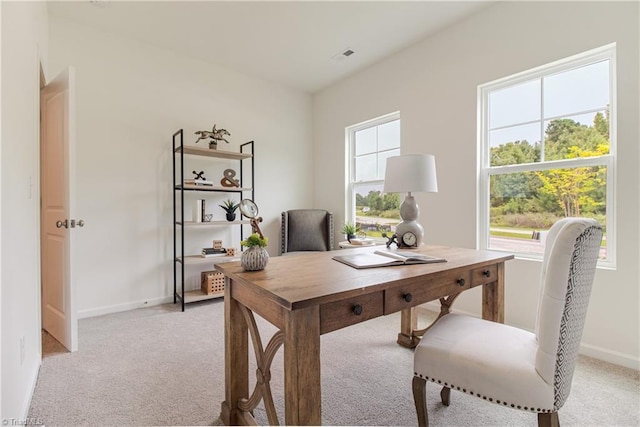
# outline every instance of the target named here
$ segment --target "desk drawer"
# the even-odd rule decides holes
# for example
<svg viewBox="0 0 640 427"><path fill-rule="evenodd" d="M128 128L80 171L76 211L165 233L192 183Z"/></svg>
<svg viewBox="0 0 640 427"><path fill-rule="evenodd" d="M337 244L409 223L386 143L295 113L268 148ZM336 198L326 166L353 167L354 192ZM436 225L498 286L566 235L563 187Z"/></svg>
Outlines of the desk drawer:
<svg viewBox="0 0 640 427"><path fill-rule="evenodd" d="M374 318L383 315L383 292L381 291L335 302L324 304L320 307L320 333L322 334L336 330Z"/></svg>
<svg viewBox="0 0 640 427"><path fill-rule="evenodd" d="M471 287L471 271L463 271L461 272L447 272L439 276L420 281L416 281L408 284L392 288L385 291L384 311L385 315L389 314L450 295L459 293Z"/></svg>
<svg viewBox="0 0 640 427"><path fill-rule="evenodd" d="M497 265L493 264L485 267L475 269L471 271L471 287L482 285L493 282L497 280L498 272L497 274L498 269Z"/></svg>

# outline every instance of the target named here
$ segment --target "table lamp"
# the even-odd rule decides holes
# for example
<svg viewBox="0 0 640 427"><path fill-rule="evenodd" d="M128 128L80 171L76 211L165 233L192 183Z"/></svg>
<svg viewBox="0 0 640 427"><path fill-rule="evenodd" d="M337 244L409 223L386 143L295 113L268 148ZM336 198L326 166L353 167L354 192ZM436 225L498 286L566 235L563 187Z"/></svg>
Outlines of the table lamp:
<svg viewBox="0 0 640 427"><path fill-rule="evenodd" d="M402 221L396 226L396 234L399 248L418 248L422 243L424 231L422 226L417 220L419 216L419 208L411 192L437 192L437 184L435 160L434 155L424 154L408 154L388 158L386 164L385 178L383 192L388 193L408 193L400 208L400 214Z"/></svg>

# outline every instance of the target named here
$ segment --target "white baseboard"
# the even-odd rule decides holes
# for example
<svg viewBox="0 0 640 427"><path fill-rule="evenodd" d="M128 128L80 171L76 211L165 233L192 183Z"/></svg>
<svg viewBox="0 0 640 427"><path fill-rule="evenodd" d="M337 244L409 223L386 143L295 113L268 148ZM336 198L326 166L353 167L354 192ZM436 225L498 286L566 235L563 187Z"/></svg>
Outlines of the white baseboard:
<svg viewBox="0 0 640 427"><path fill-rule="evenodd" d="M597 359L609 363L640 371L640 359L631 355L617 352L591 345L585 344L581 344L579 354Z"/></svg>
<svg viewBox="0 0 640 427"><path fill-rule="evenodd" d="M640 359L632 355L620 353L615 351L587 344L580 344L579 354L597 359L609 363L636 370L640 370ZM423 309L438 313L440 312L440 304L434 301L418 306ZM467 312L462 310L458 310L454 308L451 312L473 316L477 316L476 314ZM513 326L522 328L520 325L511 325ZM425 327L421 325L420 327Z"/></svg>
<svg viewBox="0 0 640 427"><path fill-rule="evenodd" d="M80 310L78 313L78 319L82 319L121 312L146 307L169 303L173 302L173 296L167 296L158 298L138 301L108 306L100 307L84 310Z"/></svg>
<svg viewBox="0 0 640 427"><path fill-rule="evenodd" d="M4 426L4 421L8 421L11 426L11 421L30 421L25 424L38 425L45 425L43 420L28 420L29 411L35 390L41 364L42 357L40 353L37 358L38 362L38 365L29 381L30 385L28 389L24 400L24 404L21 410L21 416L20 420L3 420L3 424Z"/></svg>

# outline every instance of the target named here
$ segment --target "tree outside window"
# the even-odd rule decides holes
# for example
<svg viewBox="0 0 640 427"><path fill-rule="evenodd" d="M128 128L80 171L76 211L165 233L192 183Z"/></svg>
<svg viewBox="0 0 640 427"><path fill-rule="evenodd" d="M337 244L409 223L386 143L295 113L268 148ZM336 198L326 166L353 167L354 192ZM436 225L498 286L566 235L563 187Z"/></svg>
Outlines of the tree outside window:
<svg viewBox="0 0 640 427"><path fill-rule="evenodd" d="M479 240L481 248L507 251L534 257L543 254L546 231L559 219L578 216L594 218L606 229L600 256L602 264L613 263L613 177L615 142L612 138L612 119L615 115L613 99L615 48L610 46L592 52L480 87L481 107L481 152L479 212L480 224Z"/></svg>

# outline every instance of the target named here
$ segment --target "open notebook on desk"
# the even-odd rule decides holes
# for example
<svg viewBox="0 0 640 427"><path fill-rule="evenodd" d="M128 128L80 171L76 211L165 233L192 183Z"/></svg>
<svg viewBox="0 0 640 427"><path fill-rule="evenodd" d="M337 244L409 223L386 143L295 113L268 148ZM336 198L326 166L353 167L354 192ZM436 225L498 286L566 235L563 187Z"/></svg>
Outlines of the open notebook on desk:
<svg viewBox="0 0 640 427"><path fill-rule="evenodd" d="M421 264L446 262L446 259L417 253L402 251L398 251L394 252L378 250L372 253L359 253L347 255L338 255L331 258L358 269L380 267L415 264Z"/></svg>

